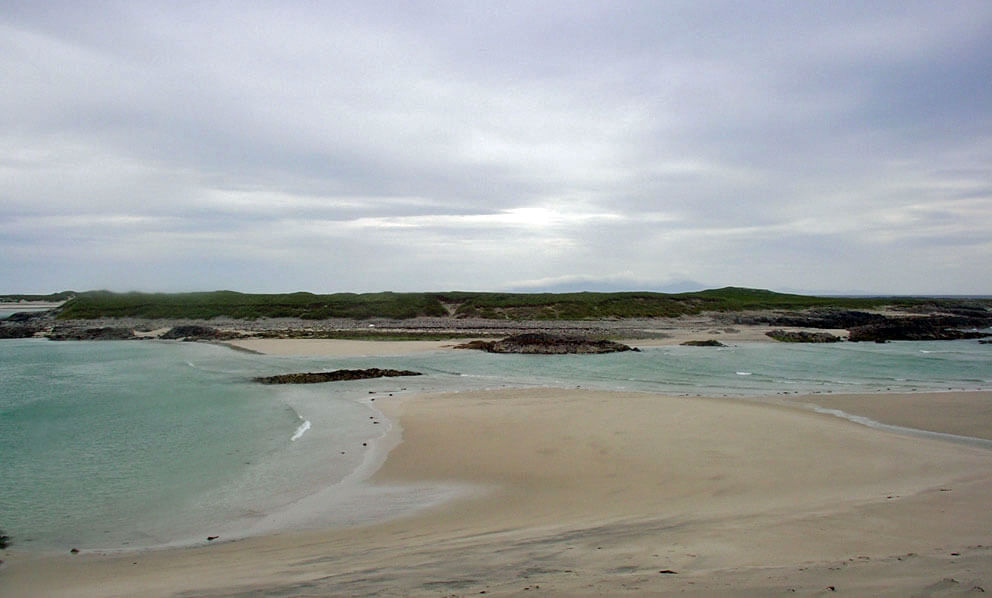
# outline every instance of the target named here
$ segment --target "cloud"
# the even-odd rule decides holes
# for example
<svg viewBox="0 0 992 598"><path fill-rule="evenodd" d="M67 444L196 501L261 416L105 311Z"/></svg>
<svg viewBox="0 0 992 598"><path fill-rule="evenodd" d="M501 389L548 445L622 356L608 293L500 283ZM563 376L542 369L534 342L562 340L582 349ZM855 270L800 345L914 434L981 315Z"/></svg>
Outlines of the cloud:
<svg viewBox="0 0 992 598"><path fill-rule="evenodd" d="M0 9L0 179L0 249L12 258L0 271L11 291L54 290L67 286L128 288L140 277L148 287L343 290L513 287L523 281L662 281L684 278L750 286L907 292L990 292L992 277L973 266L992 257L986 237L992 223L992 92L986 83L992 54L992 9L985 3L880 2L865 6L755 2L510 3L480 6L450 3L328 5L305 3L6 3Z"/></svg>

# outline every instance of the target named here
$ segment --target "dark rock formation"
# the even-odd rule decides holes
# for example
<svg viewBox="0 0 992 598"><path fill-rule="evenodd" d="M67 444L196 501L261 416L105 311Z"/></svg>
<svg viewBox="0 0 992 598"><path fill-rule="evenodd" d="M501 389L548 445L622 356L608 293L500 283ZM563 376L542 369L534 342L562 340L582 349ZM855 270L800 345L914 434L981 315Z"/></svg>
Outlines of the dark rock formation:
<svg viewBox="0 0 992 598"><path fill-rule="evenodd" d="M12 544L10 537L0 530L0 549L5 549Z"/></svg>
<svg viewBox="0 0 992 598"><path fill-rule="evenodd" d="M579 336L568 336L543 333L526 333L507 337L501 340L488 342L482 341L473 341L457 348L477 349L495 353L552 354L595 354L638 350L621 343L607 340L593 340Z"/></svg>
<svg viewBox="0 0 992 598"><path fill-rule="evenodd" d="M265 384L300 384L319 383L331 381L338 381L367 379L385 377L412 376L418 376L423 374L414 371L370 368L357 370L342 369L330 372L313 372L285 374L265 377L257 377L252 380Z"/></svg>
<svg viewBox="0 0 992 598"><path fill-rule="evenodd" d="M67 340L128 340L136 338L133 331L129 328L113 327L103 327L99 328L88 328L84 329L68 328L57 328L49 335L49 339L58 341Z"/></svg>
<svg viewBox="0 0 992 598"><path fill-rule="evenodd" d="M890 340L949 340L982 338L992 336L991 334L974 331L961 330L960 327L969 325L961 322L972 320L958 316L930 316L928 317L911 317L889 318L882 322L851 328L849 340L854 341L869 341L882 342Z"/></svg>
<svg viewBox="0 0 992 598"><path fill-rule="evenodd" d="M174 340L182 339L187 341L200 340L221 340L235 338L239 335L228 331L222 331L208 326L194 325L181 325L174 327L162 334L159 338L163 339Z"/></svg>
<svg viewBox="0 0 992 598"><path fill-rule="evenodd" d="M0 339L30 338L41 329L31 325L12 325L4 323L5 324L0 325Z"/></svg>
<svg viewBox="0 0 992 598"><path fill-rule="evenodd" d="M36 320L46 319L51 313L47 311L41 311L39 312L18 312L12 314L5 319L6 322L15 322L20 323Z"/></svg>
<svg viewBox="0 0 992 598"><path fill-rule="evenodd" d="M726 345L717 340L713 339L709 339L705 340L692 340L681 343L681 345L685 346L708 347L726 347Z"/></svg>
<svg viewBox="0 0 992 598"><path fill-rule="evenodd" d="M843 338L827 333L817 333L805 331L787 331L779 329L767 332L766 335L773 339L781 342L804 343L828 343L839 342Z"/></svg>
<svg viewBox="0 0 992 598"><path fill-rule="evenodd" d="M779 326L826 329L848 329L855 326L860 326L885 321L886 317L882 315L858 311L838 309L814 309L787 315L763 314L739 314L733 318L734 323L742 324Z"/></svg>
<svg viewBox="0 0 992 598"><path fill-rule="evenodd" d="M492 341L474 340L457 346L454 348L462 349L485 350L492 344Z"/></svg>

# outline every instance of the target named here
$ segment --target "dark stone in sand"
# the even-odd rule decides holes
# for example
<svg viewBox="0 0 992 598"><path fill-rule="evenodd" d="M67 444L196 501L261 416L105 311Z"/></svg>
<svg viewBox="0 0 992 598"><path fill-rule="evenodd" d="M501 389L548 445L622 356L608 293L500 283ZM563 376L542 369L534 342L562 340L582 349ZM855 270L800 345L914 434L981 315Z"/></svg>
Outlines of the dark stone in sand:
<svg viewBox="0 0 992 598"><path fill-rule="evenodd" d="M219 538L219 536L209 536L206 538L208 542L210 542Z"/></svg>
<svg viewBox="0 0 992 598"><path fill-rule="evenodd" d="M782 342L807 343L830 343L842 341L841 337L826 333L817 333L805 331L795 331L773 330L766 333L766 335L775 340Z"/></svg>
<svg viewBox="0 0 992 598"><path fill-rule="evenodd" d="M385 377L412 376L418 376L422 373L411 371L374 368L353 370L346 369L329 372L313 372L285 374L265 377L257 377L252 380L265 384L299 384L320 383L324 382L366 379Z"/></svg>
<svg viewBox="0 0 992 598"><path fill-rule="evenodd" d="M70 553L74 554L78 554L80 552L79 549L75 548L72 548L70 551Z"/></svg>
<svg viewBox="0 0 992 598"><path fill-rule="evenodd" d="M681 345L685 346L708 347L726 347L726 345L717 340L713 339L706 340L692 340L681 343Z"/></svg>
<svg viewBox="0 0 992 598"><path fill-rule="evenodd" d="M0 530L0 549L5 549L12 544L10 537Z"/></svg>
<svg viewBox="0 0 992 598"><path fill-rule="evenodd" d="M482 350L493 353L554 354L594 354L631 351L639 350L618 342L606 340L594 340L579 336L556 335L545 333L525 333L507 337L498 341L473 341L457 347L461 348Z"/></svg>
<svg viewBox="0 0 992 598"><path fill-rule="evenodd" d="M861 341L916 340L950 340L984 338L991 335L975 331L961 330L960 327L972 325L970 319L954 316L928 316L926 317L912 317L890 318L882 322L851 328L849 339L856 342Z"/></svg>

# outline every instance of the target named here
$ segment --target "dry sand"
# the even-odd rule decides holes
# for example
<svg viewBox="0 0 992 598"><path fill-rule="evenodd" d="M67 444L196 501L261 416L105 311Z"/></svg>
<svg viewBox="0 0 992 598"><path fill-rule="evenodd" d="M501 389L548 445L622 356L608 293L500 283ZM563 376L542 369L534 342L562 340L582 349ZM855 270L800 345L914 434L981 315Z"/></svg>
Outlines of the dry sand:
<svg viewBox="0 0 992 598"><path fill-rule="evenodd" d="M472 484L474 494L403 518L365 527L268 536L202 547L121 555L80 554L35 559L11 552L0 580L2 596L102 596L365 595L388 596L545 595L832 595L942 596L992 591L992 450L880 431L804 409L740 401L557 389L518 389L390 399L380 406L403 425L403 440L372 480L378 484L452 482ZM846 397L849 410L871 403L876 397Z"/></svg>

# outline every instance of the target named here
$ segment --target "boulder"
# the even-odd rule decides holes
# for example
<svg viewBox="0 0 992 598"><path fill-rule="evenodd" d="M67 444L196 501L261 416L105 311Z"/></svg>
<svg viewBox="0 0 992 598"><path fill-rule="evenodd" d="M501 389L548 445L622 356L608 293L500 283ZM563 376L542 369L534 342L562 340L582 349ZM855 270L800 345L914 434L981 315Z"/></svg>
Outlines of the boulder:
<svg viewBox="0 0 992 598"><path fill-rule="evenodd" d="M804 343L828 343L839 342L843 338L827 333L819 333L804 331L787 331L779 329L767 332L766 335L773 339L781 342Z"/></svg>
<svg viewBox="0 0 992 598"><path fill-rule="evenodd" d="M711 347L726 347L726 345L717 340L713 339L708 339L706 340L691 340L681 343L682 346Z"/></svg>
<svg viewBox="0 0 992 598"><path fill-rule="evenodd" d="M182 325L180 326L175 326L164 333L158 338L170 340L176 340L180 339L189 341L198 340L219 340L232 338L237 336L236 334L229 332L222 331L212 327L199 325Z"/></svg>

